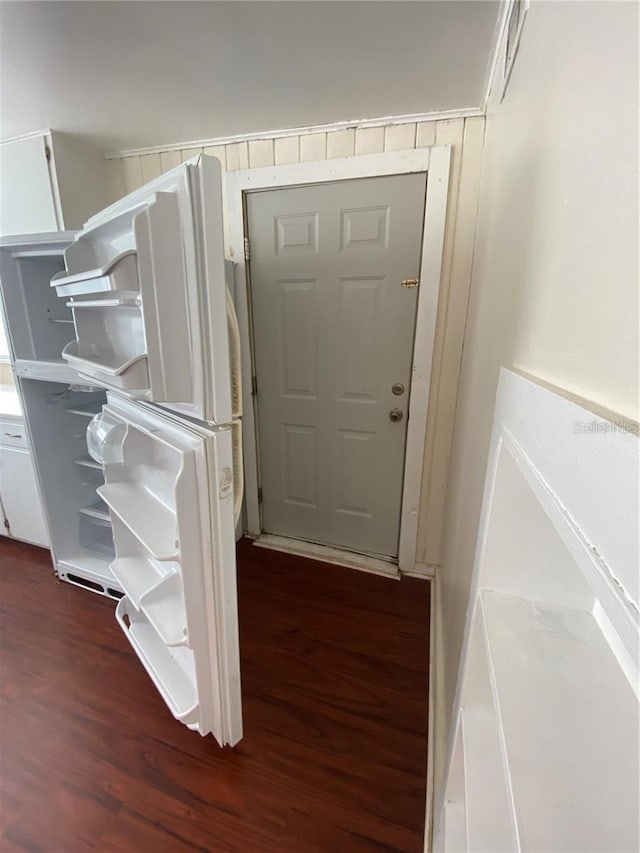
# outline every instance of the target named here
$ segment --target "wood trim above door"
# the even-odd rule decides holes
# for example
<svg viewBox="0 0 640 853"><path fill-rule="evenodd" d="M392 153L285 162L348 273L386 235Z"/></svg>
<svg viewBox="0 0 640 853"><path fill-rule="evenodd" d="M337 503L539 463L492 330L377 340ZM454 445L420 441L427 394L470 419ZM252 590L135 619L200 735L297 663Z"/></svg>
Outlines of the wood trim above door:
<svg viewBox="0 0 640 853"><path fill-rule="evenodd" d="M243 402L243 434L245 465L246 522L248 535L257 537L262 533L258 492L258 465L256 420L251 378L255 373L251 336L250 302L247 290L248 277L245 256L245 223L244 194L251 191L358 178L385 176L421 172L428 172L418 303L406 448L398 565L401 571L414 571L416 563L416 549L433 351L443 251L451 148L447 145L314 162L257 168L228 172L225 183L229 253L236 266L235 294L242 340Z"/></svg>

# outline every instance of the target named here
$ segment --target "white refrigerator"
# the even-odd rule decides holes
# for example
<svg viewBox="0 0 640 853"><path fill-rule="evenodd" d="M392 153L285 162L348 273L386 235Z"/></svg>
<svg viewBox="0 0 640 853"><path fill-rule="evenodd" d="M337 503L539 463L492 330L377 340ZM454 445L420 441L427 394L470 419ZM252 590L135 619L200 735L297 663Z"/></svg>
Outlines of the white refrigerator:
<svg viewBox="0 0 640 853"><path fill-rule="evenodd" d="M202 735L213 734L221 745L236 745L242 735L235 550L235 530L242 502L241 403L239 333L229 289L232 267L224 258L221 170L217 159L200 156L158 178L91 218L80 232L6 238L0 241L0 278L15 369L51 539L54 568L59 578L117 599L116 620L175 718Z"/></svg>

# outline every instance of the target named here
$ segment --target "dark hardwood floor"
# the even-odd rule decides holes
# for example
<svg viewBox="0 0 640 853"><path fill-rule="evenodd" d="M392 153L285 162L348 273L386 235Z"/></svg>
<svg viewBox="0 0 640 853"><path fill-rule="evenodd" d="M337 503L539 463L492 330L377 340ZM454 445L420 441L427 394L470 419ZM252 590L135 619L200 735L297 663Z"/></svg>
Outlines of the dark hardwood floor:
<svg viewBox="0 0 640 853"><path fill-rule="evenodd" d="M173 720L113 619L114 601L54 580L47 551L3 540L0 546L1 629L0 849L72 853L83 850L180 853L184 851L345 851L421 851L425 806L429 586L412 578L399 582L257 548L245 541L239 545L239 596L245 737L236 749L220 749L212 737L202 738Z"/></svg>

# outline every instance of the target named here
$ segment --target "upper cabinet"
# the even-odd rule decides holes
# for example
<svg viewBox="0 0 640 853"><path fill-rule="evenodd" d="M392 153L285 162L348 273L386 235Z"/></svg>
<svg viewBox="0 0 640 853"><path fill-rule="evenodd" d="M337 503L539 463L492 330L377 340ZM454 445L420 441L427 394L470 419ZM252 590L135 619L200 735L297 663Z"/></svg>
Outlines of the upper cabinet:
<svg viewBox="0 0 640 853"><path fill-rule="evenodd" d="M45 131L0 144L0 236L80 229L87 219L108 203L106 181L106 164L102 153L73 138L55 131Z"/></svg>

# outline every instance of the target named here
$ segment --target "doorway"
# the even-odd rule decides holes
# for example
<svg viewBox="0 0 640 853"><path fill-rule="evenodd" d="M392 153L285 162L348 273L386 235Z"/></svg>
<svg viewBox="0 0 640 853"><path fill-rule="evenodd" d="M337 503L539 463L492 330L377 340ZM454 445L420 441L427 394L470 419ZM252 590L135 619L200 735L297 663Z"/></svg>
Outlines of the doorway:
<svg viewBox="0 0 640 853"><path fill-rule="evenodd" d="M252 192L246 195L246 218L250 255L258 437L263 529L269 533L394 560L398 555L409 403L427 179L425 172L347 180Z"/></svg>

